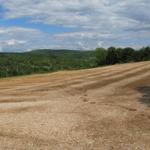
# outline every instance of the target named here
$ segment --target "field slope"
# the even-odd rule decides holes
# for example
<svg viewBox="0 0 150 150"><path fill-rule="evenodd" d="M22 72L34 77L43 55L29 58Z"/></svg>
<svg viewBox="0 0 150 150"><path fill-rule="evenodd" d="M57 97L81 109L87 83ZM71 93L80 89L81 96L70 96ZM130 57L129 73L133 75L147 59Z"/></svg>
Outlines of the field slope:
<svg viewBox="0 0 150 150"><path fill-rule="evenodd" d="M76 71L64 71L50 74L38 75L1 79L0 82L0 149L3 150L73 150L150 150L150 61L145 62L109 66L100 68Z"/></svg>

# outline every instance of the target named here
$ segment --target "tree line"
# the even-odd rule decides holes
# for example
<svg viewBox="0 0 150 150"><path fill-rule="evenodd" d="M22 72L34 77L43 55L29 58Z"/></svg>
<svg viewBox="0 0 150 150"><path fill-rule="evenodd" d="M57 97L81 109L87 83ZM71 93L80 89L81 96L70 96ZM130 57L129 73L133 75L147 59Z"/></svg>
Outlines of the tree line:
<svg viewBox="0 0 150 150"><path fill-rule="evenodd" d="M111 65L119 63L138 62L141 61L146 61L150 60L150 47L144 47L138 50L136 50L132 48L129 47L125 48L121 48L109 47L108 49L102 48L96 48L95 52L96 56L96 61L98 66L109 65Z"/></svg>
<svg viewBox="0 0 150 150"><path fill-rule="evenodd" d="M91 68L108 65L111 65L119 63L125 63L132 62L145 61L150 60L150 47L146 47L139 50L135 50L132 48L119 48L111 47L107 49L103 48L96 48L96 50L87 51L83 51L61 50L37 50L29 52L21 53L0 53L0 78L5 77L34 74L41 73L46 73L53 72L61 70L71 70L84 69Z"/></svg>
<svg viewBox="0 0 150 150"><path fill-rule="evenodd" d="M96 66L96 64L95 55L93 51L83 52L83 51L59 50L36 50L34 51L22 53L0 53L0 78L5 77L17 76L24 75L34 74L41 73L48 73L57 71L62 70L73 70L91 68Z"/></svg>

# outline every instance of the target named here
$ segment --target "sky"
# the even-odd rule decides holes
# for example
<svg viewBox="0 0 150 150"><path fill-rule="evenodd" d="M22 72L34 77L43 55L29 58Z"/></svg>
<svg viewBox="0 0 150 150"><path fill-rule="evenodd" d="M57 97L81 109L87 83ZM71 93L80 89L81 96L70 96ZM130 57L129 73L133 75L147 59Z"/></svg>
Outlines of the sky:
<svg viewBox="0 0 150 150"><path fill-rule="evenodd" d="M29 51L33 49L59 49L88 50L92 50L98 47L108 47L112 46L121 47L128 47L139 48L145 46L150 46L150 0L0 0L0 51L5 52L18 52Z"/></svg>

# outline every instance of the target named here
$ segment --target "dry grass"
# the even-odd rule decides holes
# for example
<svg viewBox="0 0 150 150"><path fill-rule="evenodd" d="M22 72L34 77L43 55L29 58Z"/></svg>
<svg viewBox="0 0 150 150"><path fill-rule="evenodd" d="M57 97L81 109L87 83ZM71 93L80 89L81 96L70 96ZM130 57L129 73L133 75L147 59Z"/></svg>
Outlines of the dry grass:
<svg viewBox="0 0 150 150"><path fill-rule="evenodd" d="M4 79L0 79L0 149L5 150L76 150L150 150L150 89L150 62L141 62L139 63L135 63L111 66L100 68L75 71L66 71L43 75L37 75Z"/></svg>

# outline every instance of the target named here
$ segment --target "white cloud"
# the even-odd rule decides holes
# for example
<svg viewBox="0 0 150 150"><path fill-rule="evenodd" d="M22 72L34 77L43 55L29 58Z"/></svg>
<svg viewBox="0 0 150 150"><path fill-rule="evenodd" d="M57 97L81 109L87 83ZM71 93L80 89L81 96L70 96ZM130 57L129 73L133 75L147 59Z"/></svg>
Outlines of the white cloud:
<svg viewBox="0 0 150 150"><path fill-rule="evenodd" d="M22 51L28 48L32 48L42 46L42 43L44 46L46 42L44 42L42 41L48 39L48 37L42 32L38 30L34 29L25 28L17 27L2 27L4 28L0 28L1 33L0 40L0 46L3 51ZM43 40L40 39L42 38Z"/></svg>
<svg viewBox="0 0 150 150"><path fill-rule="evenodd" d="M8 32L6 30L0 29L0 36L2 34L6 34Z"/></svg>
<svg viewBox="0 0 150 150"><path fill-rule="evenodd" d="M134 17L135 16L145 16L149 17L150 2L146 0L128 0L124 1L112 0L91 0L93 1L85 0L49 0L6 0L0 0L1 5L7 9L5 16L8 19L20 18L25 17L29 17L32 19L29 21L37 22L41 22L47 24L61 24L65 26L73 26L85 28L93 28L93 26L101 29L105 28L109 29L110 27L115 29L118 28L131 26L140 23L140 18Z"/></svg>
<svg viewBox="0 0 150 150"><path fill-rule="evenodd" d="M68 28L75 28L77 32L66 33L53 35L49 35L41 31L34 29L29 29L16 27L4 28L6 29L0 28L0 41L6 41L8 42L7 46L10 45L14 47L17 46L17 49L24 48L22 49L43 48L62 48L85 49L92 49L98 46L102 46L106 47L111 46L132 46L136 47L137 45L142 46L150 44L150 19L149 15L150 5L150 0L126 0L122 1L116 0L0 0L0 5L6 9L2 17L6 19L27 18L28 22L34 23L36 22L49 25L53 24L57 25L60 24ZM16 41L25 41L25 43L20 43Z"/></svg>
<svg viewBox="0 0 150 150"><path fill-rule="evenodd" d="M6 45L11 46L18 45L19 44L23 44L27 42L25 41L17 40L13 39L9 39L11 40L5 41L5 43Z"/></svg>
<svg viewBox="0 0 150 150"><path fill-rule="evenodd" d="M0 47L0 52L3 52L3 50L1 46Z"/></svg>

